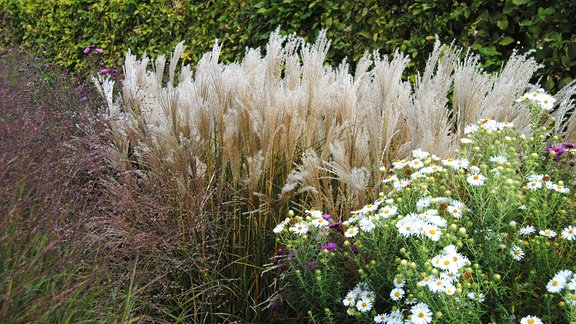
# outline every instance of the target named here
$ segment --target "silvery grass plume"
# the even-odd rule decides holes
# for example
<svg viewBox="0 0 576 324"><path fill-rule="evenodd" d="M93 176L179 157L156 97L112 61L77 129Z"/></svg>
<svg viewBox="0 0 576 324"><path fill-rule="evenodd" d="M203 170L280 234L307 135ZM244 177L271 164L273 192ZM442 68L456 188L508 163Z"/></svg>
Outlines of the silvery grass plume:
<svg viewBox="0 0 576 324"><path fill-rule="evenodd" d="M215 44L212 51L202 56L194 72L187 64L176 73L179 58L185 48L182 42L178 44L170 60L167 81L164 70L167 60L161 55L152 62L145 54L139 60L128 51L124 66L125 78L121 98L112 98L113 85L109 79L96 82L107 101L117 148L127 161L132 149L134 158L153 169L160 165L173 171L186 191L186 176L228 169L234 183L243 184L249 192L257 192L288 201L293 194L307 192L315 205L337 208L336 195L347 195L361 200L366 189L377 186L371 175L417 147L444 157L457 149L465 126L483 118L511 121L528 134L530 116L516 100L527 89L536 88L528 82L540 66L529 54L514 54L498 74L489 74L482 70L479 57L437 41L423 73L419 74L414 85L401 77L410 59L398 50L390 57L382 56L376 51L364 54L352 76L345 61L335 68L324 64L330 43L322 30L315 43L310 44L293 35L282 36L278 30L272 33L264 56L256 49L248 49L242 61L226 64L217 62L222 45ZM570 97L576 89L574 82L559 93L557 120L566 120L574 108ZM574 121L557 125L556 131L574 137Z"/></svg>

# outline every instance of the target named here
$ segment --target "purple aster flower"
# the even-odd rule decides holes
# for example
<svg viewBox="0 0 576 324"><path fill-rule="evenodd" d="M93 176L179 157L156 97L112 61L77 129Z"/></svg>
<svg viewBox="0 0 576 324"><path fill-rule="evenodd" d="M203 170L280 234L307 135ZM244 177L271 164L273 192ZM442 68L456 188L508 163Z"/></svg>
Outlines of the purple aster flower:
<svg viewBox="0 0 576 324"><path fill-rule="evenodd" d="M321 250L327 250L328 252L332 252L336 250L337 246L337 244L333 242L329 242L321 245Z"/></svg>
<svg viewBox="0 0 576 324"><path fill-rule="evenodd" d="M355 245L351 246L351 248L352 252L356 254L357 253L359 252L359 248L356 246Z"/></svg>
<svg viewBox="0 0 576 324"><path fill-rule="evenodd" d="M576 144L567 142L565 142L561 145L565 148L568 149L576 149Z"/></svg>
<svg viewBox="0 0 576 324"><path fill-rule="evenodd" d="M558 145L557 146L553 146L547 149L546 149L545 153L549 156L551 156L555 159L559 158L565 151L564 148L564 146Z"/></svg>
<svg viewBox="0 0 576 324"><path fill-rule="evenodd" d="M325 220L329 220L333 217L329 214L324 214L323 217Z"/></svg>
<svg viewBox="0 0 576 324"><path fill-rule="evenodd" d="M95 47L95 45L93 44L91 45L90 45L83 50L84 55L85 54L88 54L93 47Z"/></svg>
<svg viewBox="0 0 576 324"><path fill-rule="evenodd" d="M102 54L103 52L103 50L99 48L97 48L93 50L92 53L94 55Z"/></svg>

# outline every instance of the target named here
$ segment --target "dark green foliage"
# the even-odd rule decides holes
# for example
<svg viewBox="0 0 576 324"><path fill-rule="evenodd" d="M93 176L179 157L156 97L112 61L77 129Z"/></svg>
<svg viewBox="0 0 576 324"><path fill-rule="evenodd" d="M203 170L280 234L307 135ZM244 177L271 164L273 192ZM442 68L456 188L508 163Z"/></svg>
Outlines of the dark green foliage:
<svg viewBox="0 0 576 324"><path fill-rule="evenodd" d="M216 38L225 43L222 60L228 62L238 59L247 48L265 45L270 32L281 26L284 33L294 33L308 40L314 39L319 30L326 28L333 43L328 56L330 63L337 64L346 58L353 63L367 51L378 50L385 55L399 49L409 54L412 59L410 72L421 71L436 35L443 41L472 49L480 54L488 70L498 70L514 50L525 51L536 48L535 57L546 66L537 76L548 89L558 89L573 79L576 62L576 39L572 17L576 12L576 5L572 0L550 1L520 0L455 0L449 1L427 0L393 1L372 0L360 1L249 0L218 1L154 0L139 1L133 0L68 0L62 1L0 0L0 30L2 34L0 42L3 46L23 43L44 50L43 54L55 57L58 63L82 71L88 69L81 50L92 43L105 50L108 67L118 66L128 48L138 54L145 52L153 55L169 53L177 42L184 40L189 47L183 58L187 62L197 62L201 55L210 49Z"/></svg>

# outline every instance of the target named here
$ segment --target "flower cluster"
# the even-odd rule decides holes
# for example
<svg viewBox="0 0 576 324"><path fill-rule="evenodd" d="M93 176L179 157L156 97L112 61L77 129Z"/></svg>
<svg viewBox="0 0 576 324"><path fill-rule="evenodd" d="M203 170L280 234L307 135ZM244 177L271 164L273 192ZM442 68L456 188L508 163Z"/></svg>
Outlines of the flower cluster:
<svg viewBox="0 0 576 324"><path fill-rule="evenodd" d="M91 44L84 49L83 52L85 56L89 55L94 56L103 54L103 49L99 48L97 48L95 44ZM100 75L104 75L109 74L111 75L117 72L117 69L111 68L103 68L105 64L104 59L100 57L98 65L102 68L98 71L99 76Z"/></svg>
<svg viewBox="0 0 576 324"><path fill-rule="evenodd" d="M561 293L565 290L566 292L566 301L572 306L576 306L576 276L574 276L574 272L568 269L564 269L556 273L554 277L547 283L546 287L547 291L554 294Z"/></svg>
<svg viewBox="0 0 576 324"><path fill-rule="evenodd" d="M534 91L526 93L517 100L519 102L528 102L536 105L547 111L552 110L556 101L554 97L546 93L543 89L540 88Z"/></svg>
<svg viewBox="0 0 576 324"><path fill-rule="evenodd" d="M366 283L360 282L351 290L346 294L346 296L342 302L347 307L347 315L353 316L357 312L365 313L372 309L375 296L375 293L371 290L369 288Z"/></svg>

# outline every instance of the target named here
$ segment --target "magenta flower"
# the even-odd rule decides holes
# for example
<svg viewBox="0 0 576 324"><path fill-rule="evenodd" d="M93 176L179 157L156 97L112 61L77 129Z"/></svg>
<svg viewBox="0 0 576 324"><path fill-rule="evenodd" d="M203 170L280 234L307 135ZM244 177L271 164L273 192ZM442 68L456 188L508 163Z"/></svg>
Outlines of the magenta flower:
<svg viewBox="0 0 576 324"><path fill-rule="evenodd" d="M97 48L93 50L92 53L94 55L102 54L103 52L103 50L99 48Z"/></svg>
<svg viewBox="0 0 576 324"><path fill-rule="evenodd" d="M545 153L549 156L551 156L555 159L557 159L565 152L564 147L565 146L558 145L557 146L553 146L547 149L546 149Z"/></svg>
<svg viewBox="0 0 576 324"><path fill-rule="evenodd" d="M84 49L83 53L86 54L88 54L93 47L94 49L95 45L93 44L91 45L90 45Z"/></svg>
<svg viewBox="0 0 576 324"><path fill-rule="evenodd" d="M323 243L321 246L321 250L327 250L328 252L332 252L336 250L337 246L337 244L333 242L329 242L327 243Z"/></svg>

